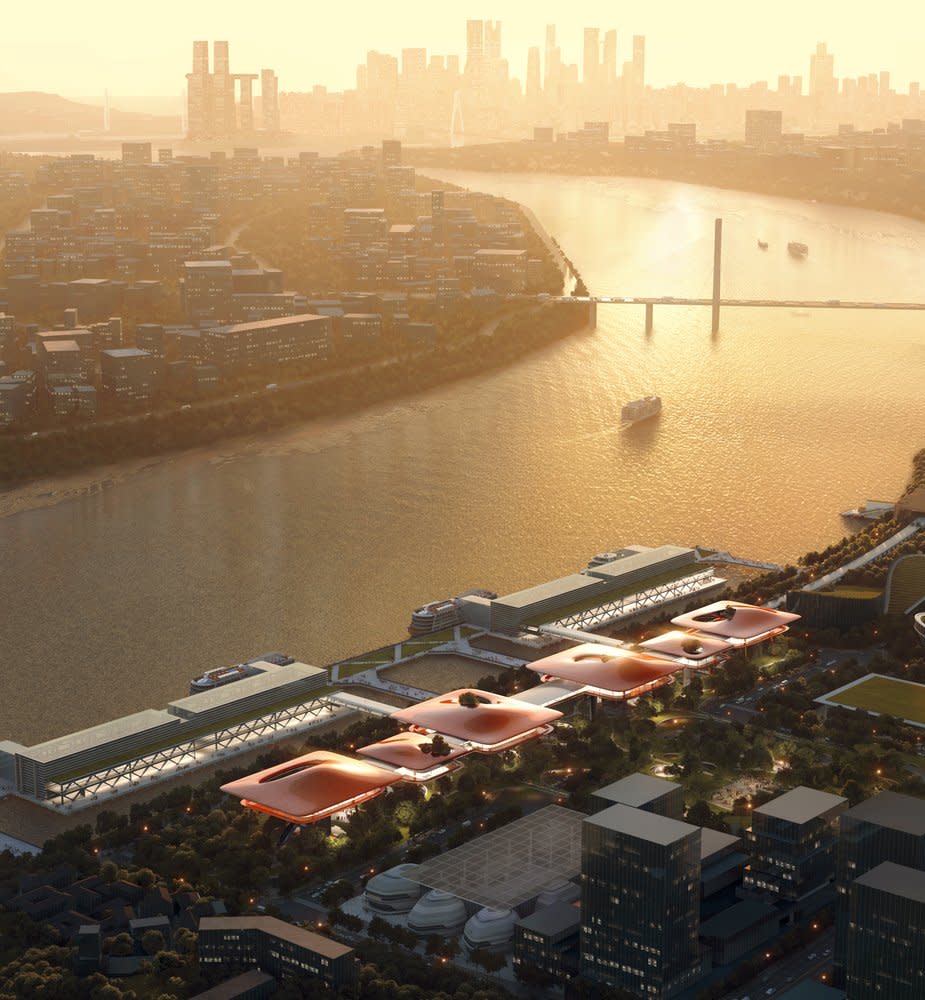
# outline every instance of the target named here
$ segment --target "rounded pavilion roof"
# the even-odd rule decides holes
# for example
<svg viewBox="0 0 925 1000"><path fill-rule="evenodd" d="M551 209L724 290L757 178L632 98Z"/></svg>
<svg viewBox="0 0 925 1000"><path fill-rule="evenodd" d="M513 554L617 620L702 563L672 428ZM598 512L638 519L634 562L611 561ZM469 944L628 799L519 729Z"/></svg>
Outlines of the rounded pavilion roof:
<svg viewBox="0 0 925 1000"><path fill-rule="evenodd" d="M671 659L595 643L584 643L526 665L536 672L588 686L602 692L607 692L624 697L637 689L661 680L681 669L681 664Z"/></svg>
<svg viewBox="0 0 925 1000"><path fill-rule="evenodd" d="M244 806L301 824L311 823L374 797L401 779L395 773L371 764L327 751L313 752L223 785L221 790L241 799Z"/></svg>
<svg viewBox="0 0 925 1000"><path fill-rule="evenodd" d="M784 628L801 617L797 614L731 601L720 601L672 619L673 625L730 639L748 642Z"/></svg>
<svg viewBox="0 0 925 1000"><path fill-rule="evenodd" d="M559 711L537 706L511 698L475 689L459 689L395 712L392 716L396 721L437 733L484 748L491 748L534 733L562 717ZM460 698L473 700L477 703L472 707L460 703Z"/></svg>

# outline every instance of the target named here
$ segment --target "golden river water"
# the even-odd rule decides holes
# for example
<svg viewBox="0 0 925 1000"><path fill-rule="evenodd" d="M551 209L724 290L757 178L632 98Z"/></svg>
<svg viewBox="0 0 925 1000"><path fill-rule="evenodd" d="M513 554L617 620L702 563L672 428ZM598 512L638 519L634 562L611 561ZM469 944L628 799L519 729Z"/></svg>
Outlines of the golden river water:
<svg viewBox="0 0 925 1000"><path fill-rule="evenodd" d="M505 592L576 570L597 551L632 542L711 545L757 560L785 561L837 539L847 530L838 513L866 498L894 499L907 477L913 452L925 444L925 314L744 309L724 312L720 333L711 337L707 308L656 306L654 331L645 335L641 306L600 307L596 331L567 339L510 368L358 414L165 460L116 480L111 488L0 518L0 622L2 626L0 736L29 743L183 696L194 674L275 648L319 665L402 636L412 606L478 585ZM456 183L513 197L529 205L577 265L592 292L622 296L709 296L714 217L725 219L724 296L765 298L925 300L925 226L892 215L646 180L440 173ZM660 393L665 407L659 419L621 432L620 405L649 391ZM809 258L799 262L786 253L790 239L809 244Z"/></svg>

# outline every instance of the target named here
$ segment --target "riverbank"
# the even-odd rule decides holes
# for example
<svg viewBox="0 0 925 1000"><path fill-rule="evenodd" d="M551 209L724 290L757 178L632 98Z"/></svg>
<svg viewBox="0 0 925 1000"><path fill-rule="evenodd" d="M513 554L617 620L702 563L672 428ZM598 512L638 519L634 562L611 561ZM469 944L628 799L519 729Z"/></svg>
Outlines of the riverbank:
<svg viewBox="0 0 925 1000"><path fill-rule="evenodd" d="M679 182L688 184L884 212L919 221L925 220L925 190L919 173L881 168L876 171L835 170L819 157L783 154L759 156L741 149L709 154L627 151L621 142L589 147L564 144L540 144L527 141L442 149L409 148L405 157L416 166L497 173L536 173L572 176L642 178Z"/></svg>
<svg viewBox="0 0 925 1000"><path fill-rule="evenodd" d="M485 373L512 363L549 344L587 328L589 307L580 303L549 303L490 318L474 335L434 349L287 384L280 382L276 391L214 401L200 411L168 410L105 424L76 425L41 437L17 436L0 440L0 481L9 487L0 497L0 516L59 502L112 486L120 478L150 466L155 458L261 432L280 429L312 419L356 413L378 403L412 396L420 391Z"/></svg>

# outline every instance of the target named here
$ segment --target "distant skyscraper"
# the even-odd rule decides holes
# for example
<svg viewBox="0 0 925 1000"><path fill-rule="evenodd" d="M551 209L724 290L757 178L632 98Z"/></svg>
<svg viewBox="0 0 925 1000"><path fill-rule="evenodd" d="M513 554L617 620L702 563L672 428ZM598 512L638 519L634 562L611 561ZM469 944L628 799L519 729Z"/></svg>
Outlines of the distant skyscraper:
<svg viewBox="0 0 925 1000"><path fill-rule="evenodd" d="M827 45L820 41L817 45L816 52L810 57L810 96L815 97L827 97L833 94L837 88L834 72L834 56L827 51Z"/></svg>
<svg viewBox="0 0 925 1000"><path fill-rule="evenodd" d="M550 93L551 87L551 80L554 62L556 58L556 25L546 25L545 41L544 64L544 90Z"/></svg>
<svg viewBox="0 0 925 1000"><path fill-rule="evenodd" d="M484 53L485 59L491 62L500 61L502 57L501 30L502 25L500 21L486 21L484 24Z"/></svg>
<svg viewBox="0 0 925 1000"><path fill-rule="evenodd" d="M280 122L278 83L278 78L272 69L262 69L261 74L261 114L263 131L274 133L279 132Z"/></svg>
<svg viewBox="0 0 925 1000"><path fill-rule="evenodd" d="M617 34L616 30L608 30L604 36L603 55L603 59L601 69L602 80L605 85L610 86L615 82L617 74Z"/></svg>
<svg viewBox="0 0 925 1000"><path fill-rule="evenodd" d="M535 103L540 98L542 91L541 80L540 52L539 47L534 46L529 49L528 54L526 85L526 99Z"/></svg>
<svg viewBox="0 0 925 1000"><path fill-rule="evenodd" d="M213 77L212 82L214 134L224 137L233 135L236 130L235 81L230 71L229 45L227 41L214 41L213 46Z"/></svg>
<svg viewBox="0 0 925 1000"><path fill-rule="evenodd" d="M426 71L427 65L427 54L425 48L407 48L402 50L402 76L407 79L416 83L422 81Z"/></svg>
<svg viewBox="0 0 925 1000"><path fill-rule="evenodd" d="M585 27L584 32L583 69L583 82L587 85L597 85L600 63L600 29L592 27Z"/></svg>
<svg viewBox="0 0 925 1000"><path fill-rule="evenodd" d="M484 23L480 20L467 20L467 57L465 70L467 74L475 74L481 71L484 55Z"/></svg>
<svg viewBox="0 0 925 1000"><path fill-rule="evenodd" d="M664 1000L694 983L700 974L701 964L698 945L700 886L701 830L693 825L618 803L587 818L582 825L581 975L585 978L621 988L641 997Z"/></svg>
<svg viewBox="0 0 925 1000"><path fill-rule="evenodd" d="M637 35L633 37L633 55L632 62L634 81L635 85L641 89L645 87L645 51L646 41L645 36Z"/></svg>
<svg viewBox="0 0 925 1000"><path fill-rule="evenodd" d="M193 66L192 73L187 74L187 122L188 134L191 139L207 138L210 134L212 119L211 79L208 41L193 41Z"/></svg>

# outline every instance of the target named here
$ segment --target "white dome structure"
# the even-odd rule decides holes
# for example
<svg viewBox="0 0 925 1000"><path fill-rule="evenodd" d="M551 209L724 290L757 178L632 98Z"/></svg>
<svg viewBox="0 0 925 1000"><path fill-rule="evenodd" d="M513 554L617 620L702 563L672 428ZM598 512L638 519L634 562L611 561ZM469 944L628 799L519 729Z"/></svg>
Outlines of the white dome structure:
<svg viewBox="0 0 925 1000"><path fill-rule="evenodd" d="M458 934L465 924L467 917L465 904L461 899L441 890L432 890L422 897L412 908L408 917L408 928L421 936L434 935L446 937Z"/></svg>
<svg viewBox="0 0 925 1000"><path fill-rule="evenodd" d="M504 951L513 939L515 923L518 918L511 909L484 908L475 913L465 924L463 940L469 950L481 949L491 951Z"/></svg>
<svg viewBox="0 0 925 1000"><path fill-rule="evenodd" d="M420 867L412 863L405 863L394 867L374 876L367 881L364 899L367 908L375 912L399 914L409 912L421 897L423 887L406 876Z"/></svg>
<svg viewBox="0 0 925 1000"><path fill-rule="evenodd" d="M580 887L575 883L563 878L549 883L536 898L535 905L536 910L559 903L572 903L579 899L581 895Z"/></svg>

